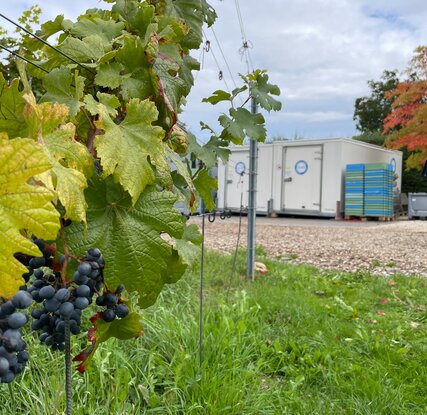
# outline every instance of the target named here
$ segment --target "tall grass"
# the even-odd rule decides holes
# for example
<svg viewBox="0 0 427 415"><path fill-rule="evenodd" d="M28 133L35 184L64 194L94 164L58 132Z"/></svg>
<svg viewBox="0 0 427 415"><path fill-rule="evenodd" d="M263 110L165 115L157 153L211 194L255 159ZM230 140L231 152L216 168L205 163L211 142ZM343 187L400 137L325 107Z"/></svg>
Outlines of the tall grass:
<svg viewBox="0 0 427 415"><path fill-rule="evenodd" d="M89 370L82 376L76 372L73 376L75 414L83 414L312 414L414 415L427 413L427 356L425 279L413 277L380 278L361 273L349 274L319 271L311 267L297 266L265 260L270 272L250 284L244 280L244 253L239 254L236 276L229 290L231 257L209 252L207 258L203 342L203 365L199 368L198 318L198 269L189 272L182 281L164 290L156 305L143 312L145 324L145 337L125 342L111 341L101 346ZM0 385L0 414L63 414L65 399L62 355L48 350L29 335L28 341L32 359L23 376L11 386ZM86 340L81 337L74 341L73 352L77 353Z"/></svg>

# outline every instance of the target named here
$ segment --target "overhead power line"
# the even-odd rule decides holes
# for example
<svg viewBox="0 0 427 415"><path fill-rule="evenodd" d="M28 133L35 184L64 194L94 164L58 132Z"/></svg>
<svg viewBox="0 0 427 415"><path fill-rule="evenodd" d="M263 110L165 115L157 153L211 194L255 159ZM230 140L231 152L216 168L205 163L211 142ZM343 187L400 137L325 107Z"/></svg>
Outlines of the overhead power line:
<svg viewBox="0 0 427 415"><path fill-rule="evenodd" d="M47 73L49 73L49 71L37 64L33 62L21 55L16 52L13 51L4 46L0 45L0 49L1 48L11 54L34 66L43 71Z"/></svg>
<svg viewBox="0 0 427 415"><path fill-rule="evenodd" d="M82 64L70 56L63 52L35 34L30 31L21 25L15 22L1 13L0 12L0 17L1 17L14 25L28 34L44 44L58 53L76 64L86 70L87 70L93 74L95 74L95 72L90 68Z"/></svg>

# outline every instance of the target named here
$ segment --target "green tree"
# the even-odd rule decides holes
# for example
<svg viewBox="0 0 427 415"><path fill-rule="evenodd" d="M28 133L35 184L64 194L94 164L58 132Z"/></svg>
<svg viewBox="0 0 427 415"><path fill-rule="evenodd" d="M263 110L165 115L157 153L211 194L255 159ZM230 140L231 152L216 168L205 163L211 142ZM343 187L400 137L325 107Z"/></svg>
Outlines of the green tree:
<svg viewBox="0 0 427 415"><path fill-rule="evenodd" d="M399 81L398 75L396 70L389 71L385 70L379 81L369 80L368 83L371 92L370 96L361 97L356 99L355 104L355 109L353 118L356 122L356 127L362 134L382 132L384 119L391 112L393 99L385 97L385 92L395 89Z"/></svg>

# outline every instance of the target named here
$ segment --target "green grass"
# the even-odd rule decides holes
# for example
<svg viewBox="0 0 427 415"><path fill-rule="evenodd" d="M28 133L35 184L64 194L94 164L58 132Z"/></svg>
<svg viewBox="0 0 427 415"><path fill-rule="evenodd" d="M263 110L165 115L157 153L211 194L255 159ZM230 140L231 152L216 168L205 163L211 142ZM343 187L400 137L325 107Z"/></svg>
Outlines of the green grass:
<svg viewBox="0 0 427 415"><path fill-rule="evenodd" d="M350 274L318 271L314 268L264 260L270 269L268 275L259 277L253 284L243 279L245 259L244 253L239 253L237 272L229 290L231 257L209 252L206 258L203 367L198 365L198 269L191 272L179 283L166 289L155 306L144 312L145 336L137 340L124 342L112 341L101 346L87 374L73 374L75 414L186 414L307 414L414 415L427 413L427 316L425 279L412 277L379 278L364 273ZM65 398L62 355L51 352L27 336L32 359L23 376L11 386L0 384L0 414L63 414ZM78 351L83 339L78 339L74 344L74 352Z"/></svg>

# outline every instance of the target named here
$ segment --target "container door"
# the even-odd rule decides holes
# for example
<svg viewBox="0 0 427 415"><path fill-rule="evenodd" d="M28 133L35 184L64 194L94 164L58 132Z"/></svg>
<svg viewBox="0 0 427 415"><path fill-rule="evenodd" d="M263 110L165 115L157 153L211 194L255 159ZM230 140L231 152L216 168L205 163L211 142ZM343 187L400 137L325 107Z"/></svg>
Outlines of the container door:
<svg viewBox="0 0 427 415"><path fill-rule="evenodd" d="M308 214L320 211L322 171L322 164L323 146L302 146L300 147L283 147L283 166L282 209L286 211L297 211L302 214L304 210Z"/></svg>

